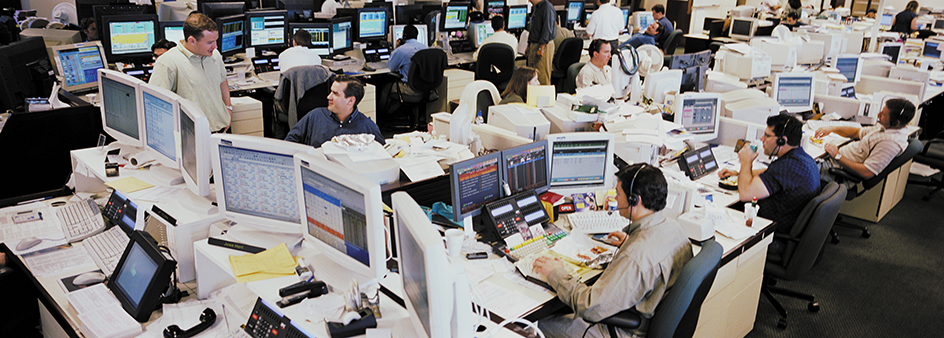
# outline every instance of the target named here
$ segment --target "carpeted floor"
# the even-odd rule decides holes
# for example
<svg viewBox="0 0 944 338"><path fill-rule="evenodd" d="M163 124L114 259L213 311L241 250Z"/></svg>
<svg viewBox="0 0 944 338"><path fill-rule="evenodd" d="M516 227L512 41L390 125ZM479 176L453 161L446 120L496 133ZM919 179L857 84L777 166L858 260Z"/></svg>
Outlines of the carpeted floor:
<svg viewBox="0 0 944 338"><path fill-rule="evenodd" d="M928 203L920 199L930 191L929 187L911 184L907 187L903 199L877 225L854 219L851 221L868 225L872 235L869 239L862 238L859 231L840 227L841 244L835 245L827 241L825 254L821 262L801 280L777 283L781 287L814 294L822 307L816 314L808 311L806 301L775 295L788 311L788 327L784 330L777 328L778 314L765 297L761 296L754 328L747 338L770 337L939 337L944 326L944 228L944 193L939 192Z"/></svg>

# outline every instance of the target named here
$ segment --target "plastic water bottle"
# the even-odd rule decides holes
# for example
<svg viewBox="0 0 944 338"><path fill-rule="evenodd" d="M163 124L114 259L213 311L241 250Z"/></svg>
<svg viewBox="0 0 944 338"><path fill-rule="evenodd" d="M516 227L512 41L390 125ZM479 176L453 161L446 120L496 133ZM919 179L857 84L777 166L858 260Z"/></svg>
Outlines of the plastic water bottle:
<svg viewBox="0 0 944 338"><path fill-rule="evenodd" d="M480 110L478 113L477 111L477 115L474 120L474 124L478 125L480 124L484 124L484 119Z"/></svg>

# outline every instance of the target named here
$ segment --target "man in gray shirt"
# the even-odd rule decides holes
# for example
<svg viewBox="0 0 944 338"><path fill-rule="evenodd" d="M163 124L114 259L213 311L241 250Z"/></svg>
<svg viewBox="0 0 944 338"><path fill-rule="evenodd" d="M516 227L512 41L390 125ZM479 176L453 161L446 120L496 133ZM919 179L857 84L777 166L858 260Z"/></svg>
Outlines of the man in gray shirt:
<svg viewBox="0 0 944 338"><path fill-rule="evenodd" d="M550 78L555 46L553 40L556 36L557 32L557 15L553 6L549 1L543 0L529 0L533 5L530 25L528 31L528 46L526 54L527 61L527 65L538 69L538 78L541 85L548 85L552 84Z"/></svg>

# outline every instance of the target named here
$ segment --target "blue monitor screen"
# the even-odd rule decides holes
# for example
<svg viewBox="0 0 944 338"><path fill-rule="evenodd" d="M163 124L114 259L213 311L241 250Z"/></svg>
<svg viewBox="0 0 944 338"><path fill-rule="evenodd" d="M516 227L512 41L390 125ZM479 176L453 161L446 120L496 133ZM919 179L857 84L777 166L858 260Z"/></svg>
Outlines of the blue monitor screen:
<svg viewBox="0 0 944 338"><path fill-rule="evenodd" d="M939 48L939 42L933 42L927 41L924 46L923 55L927 57L938 58L942 57L941 56L941 51L937 49Z"/></svg>
<svg viewBox="0 0 944 338"><path fill-rule="evenodd" d="M631 16L630 10L626 8L622 8L623 20L623 26L625 27L629 25L629 20Z"/></svg>
<svg viewBox="0 0 944 338"><path fill-rule="evenodd" d="M883 14L881 20L880 25L883 26L891 26L892 22L893 16L892 14Z"/></svg>
<svg viewBox="0 0 944 338"><path fill-rule="evenodd" d="M508 17L507 19L508 23L507 28L511 30L518 29L524 29L526 25L527 13L527 6L522 6L520 7L510 7Z"/></svg>
<svg viewBox="0 0 944 338"><path fill-rule="evenodd" d="M504 11L505 1L504 0L500 1L488 1L487 8L487 13L489 19L497 15L501 15L504 16Z"/></svg>
<svg viewBox="0 0 944 338"><path fill-rule="evenodd" d="M459 209L453 212L459 215L465 215L476 212L487 204L501 197L500 162L499 153L494 153L495 156L483 156L453 165L452 171L456 176L452 178L456 187L457 203L454 207Z"/></svg>
<svg viewBox="0 0 944 338"><path fill-rule="evenodd" d="M332 24L332 42L331 46L335 51L344 49L345 48L350 48L352 45L352 34L351 21L344 21L340 22L336 22Z"/></svg>
<svg viewBox="0 0 944 338"><path fill-rule="evenodd" d="M382 9L380 10L365 10L360 12L359 15L358 27L359 31L358 34L359 38L380 38L382 39L386 37L386 33L387 21L386 16L387 12Z"/></svg>
<svg viewBox="0 0 944 338"><path fill-rule="evenodd" d="M583 8L584 2L568 2L567 17L566 21L571 22L577 21L580 19Z"/></svg>
<svg viewBox="0 0 944 338"><path fill-rule="evenodd" d="M59 52L59 62L62 66L63 75L66 86L74 86L93 82L97 82L98 78L97 70L104 67L104 63L100 52L98 46L94 45L90 45L68 50L63 50Z"/></svg>
<svg viewBox="0 0 944 338"><path fill-rule="evenodd" d="M852 58L845 57L847 58L837 58L835 67L838 69L840 74L846 77L847 82L853 82L855 79L855 75L857 71L858 61L859 61L858 57Z"/></svg>
<svg viewBox="0 0 944 338"><path fill-rule="evenodd" d="M164 100L155 96L148 92L143 92L143 103L146 133L148 146L156 150L165 156L176 161L176 151L174 131L174 118L173 103Z"/></svg>
<svg viewBox="0 0 944 338"><path fill-rule="evenodd" d="M220 52L224 53L243 48L244 31L243 28L244 21L240 20L227 22L222 23L220 40L221 40Z"/></svg>

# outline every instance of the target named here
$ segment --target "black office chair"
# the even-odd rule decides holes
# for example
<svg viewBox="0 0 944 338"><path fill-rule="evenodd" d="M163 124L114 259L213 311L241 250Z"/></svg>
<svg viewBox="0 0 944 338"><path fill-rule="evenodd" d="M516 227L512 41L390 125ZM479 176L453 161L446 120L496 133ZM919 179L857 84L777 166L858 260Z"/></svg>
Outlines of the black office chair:
<svg viewBox="0 0 944 338"><path fill-rule="evenodd" d="M849 189L846 200L852 200L863 194L875 186L883 182L890 173L896 170L916 156L922 150L922 144L920 140L914 138L909 140L909 144L902 153L893 159L886 167L883 171L869 179L865 180L855 174L840 168L830 168L829 172L834 177L838 183L847 185L856 184ZM862 230L861 236L868 239L871 235L867 227L846 222L845 223L840 215L836 220L835 225ZM831 231L832 243L838 243L840 241L835 231ZM857 189L860 183L863 189Z"/></svg>
<svg viewBox="0 0 944 338"><path fill-rule="evenodd" d="M569 66L567 70L565 79L561 83L559 91L564 93L576 94L576 79L578 74L585 64L585 63L578 62L573 64Z"/></svg>
<svg viewBox="0 0 944 338"><path fill-rule="evenodd" d="M499 92L503 92L511 78L515 68L515 61L516 55L514 50L509 45L502 43L490 43L484 45L480 48L475 66L475 80L486 80L495 85Z"/></svg>
<svg viewBox="0 0 944 338"><path fill-rule="evenodd" d="M655 310L646 335L651 338L686 337L692 337L697 324L700 313L701 307L712 285L718 270L723 250L722 246L712 239L702 244L700 252L683 267L674 284L668 291ZM618 338L617 328L632 330L638 328L641 323L641 319L638 313L633 309L628 309L598 322L606 326L611 338Z"/></svg>
<svg viewBox="0 0 944 338"><path fill-rule="evenodd" d="M318 65L311 66L299 66L293 67L281 73L278 87L273 95L274 105L271 128L274 138L283 139L297 122L314 107L327 106L327 94L330 90L330 84L335 75L326 67ZM326 93L325 91L323 101L315 97L315 92L306 100L304 105L299 110L299 105L306 97L310 89L328 82Z"/></svg>
<svg viewBox="0 0 944 338"><path fill-rule="evenodd" d="M944 130L926 142L921 152L914 157L915 162L924 164L939 170L944 170ZM909 180L908 184L916 184L936 187L921 199L925 201L929 201L933 195L944 188L944 179L936 179L932 176L927 180Z"/></svg>
<svg viewBox="0 0 944 338"><path fill-rule="evenodd" d="M575 37L573 38L567 38L562 41L560 46L555 46L556 50L552 62L551 84L555 85L558 92L561 92L562 83L558 83L566 76L566 72L569 66L579 61L583 47L583 40Z"/></svg>
<svg viewBox="0 0 944 338"><path fill-rule="evenodd" d="M805 275L819 259L823 250L826 239L838 215L847 194L847 189L836 182L830 182L821 188L818 196L809 201L799 214L794 224L787 233L775 233L774 244L768 252L764 273L765 281L762 285L762 293L776 309L781 316L778 322L778 327L785 329L787 325L787 312L777 299L773 297L773 293L784 295L809 301L808 310L812 312L819 312L820 306L814 296L773 286L777 280L796 280Z"/></svg>
<svg viewBox="0 0 944 338"><path fill-rule="evenodd" d="M307 90L296 105L297 119L300 120L312 110L316 108L329 106L327 97L330 93L333 82L333 76L332 78Z"/></svg>
<svg viewBox="0 0 944 338"><path fill-rule="evenodd" d="M439 94L436 89L441 85L444 78L444 72L447 65L447 57L444 50L436 48L429 48L417 52L411 59L407 85L421 94L418 100L405 95L402 91L400 86L392 85L390 90L395 92L387 95L388 100L396 100L412 110L409 116L409 130L416 130L420 116L426 117L426 104L439 98ZM390 107L389 101L384 106Z"/></svg>
<svg viewBox="0 0 944 338"><path fill-rule="evenodd" d="M680 30L675 30L670 33L662 43L661 48L663 51L664 55L674 55L681 40L684 33Z"/></svg>

